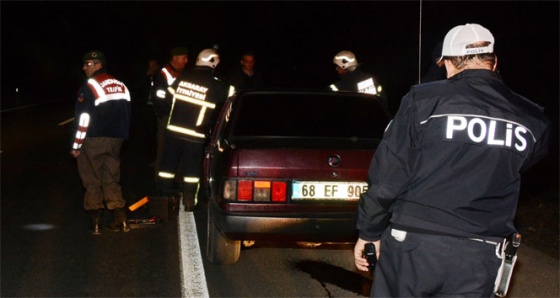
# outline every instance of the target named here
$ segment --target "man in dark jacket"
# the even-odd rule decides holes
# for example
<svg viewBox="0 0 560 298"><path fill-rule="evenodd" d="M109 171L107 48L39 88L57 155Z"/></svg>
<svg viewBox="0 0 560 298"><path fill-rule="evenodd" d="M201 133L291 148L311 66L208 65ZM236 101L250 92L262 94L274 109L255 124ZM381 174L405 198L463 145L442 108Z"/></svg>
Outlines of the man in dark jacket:
<svg viewBox="0 0 560 298"><path fill-rule="evenodd" d="M154 86L152 95L154 112L155 112L157 129L156 134L156 159L154 163L154 174L156 181L159 170L163 153L164 133L168 121L171 108L171 97L168 93L168 89L183 71L188 61L188 49L184 47L173 47L170 52L170 60L160 71L155 74L154 81Z"/></svg>
<svg viewBox="0 0 560 298"><path fill-rule="evenodd" d="M130 230L126 220L125 200L122 195L120 183L120 153L123 143L129 136L131 100L129 90L123 83L107 73L105 69L106 59L102 52L96 50L86 53L83 57L83 68L88 80L80 87L75 107L75 117L77 124L75 139L70 154L77 159L78 172L86 191L84 199L84 209L90 213L92 218L92 233L96 235L100 234L100 216L104 206L104 200L109 211L114 211L114 222L105 228L112 232L118 232L121 228L124 233Z"/></svg>
<svg viewBox="0 0 560 298"><path fill-rule="evenodd" d="M262 77L259 71L255 69L255 54L251 52L245 52L242 56L240 62L240 67L235 67L226 75L225 79L226 83L234 87L236 91L250 89L257 89L262 87L263 85Z"/></svg>
<svg viewBox="0 0 560 298"><path fill-rule="evenodd" d="M371 297L446 296L493 297L499 270L504 261L504 239L515 233L514 219L520 188L520 174L547 154L549 123L540 106L513 92L506 86L496 71L497 59L494 53L494 36L485 28L474 23L452 28L444 38L441 61L445 64L448 79L414 86L404 97L400 107L376 151L369 170L370 188L360 199L357 214L357 227L360 235L355 247L355 262L358 269L366 271L368 262L361 255L365 243L374 242L379 260L375 272Z"/></svg>
<svg viewBox="0 0 560 298"><path fill-rule="evenodd" d="M166 129L163 151L163 157L157 181L158 192L166 196L175 196L178 192L173 184L175 177L175 172L182 158L184 167L183 172L183 202L186 211L191 211L196 204L199 187L199 182L202 170L203 146L210 130L211 120L220 103L226 100L228 93L228 86L215 78L213 72L220 60L216 51L212 49L205 49L198 55L195 68L185 72L177 78L169 89L171 99L173 103Z"/></svg>

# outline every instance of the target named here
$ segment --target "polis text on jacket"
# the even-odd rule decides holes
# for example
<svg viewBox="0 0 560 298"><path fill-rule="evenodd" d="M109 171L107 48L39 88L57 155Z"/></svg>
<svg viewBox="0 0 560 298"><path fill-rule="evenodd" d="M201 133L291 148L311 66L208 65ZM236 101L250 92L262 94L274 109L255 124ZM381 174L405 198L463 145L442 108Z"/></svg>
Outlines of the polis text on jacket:
<svg viewBox="0 0 560 298"><path fill-rule="evenodd" d="M527 149L528 142L526 137L529 132L525 127L507 120L482 117L452 116L447 116L446 138L450 140L467 138L474 143L486 143L487 145L514 148L518 151L521 152Z"/></svg>

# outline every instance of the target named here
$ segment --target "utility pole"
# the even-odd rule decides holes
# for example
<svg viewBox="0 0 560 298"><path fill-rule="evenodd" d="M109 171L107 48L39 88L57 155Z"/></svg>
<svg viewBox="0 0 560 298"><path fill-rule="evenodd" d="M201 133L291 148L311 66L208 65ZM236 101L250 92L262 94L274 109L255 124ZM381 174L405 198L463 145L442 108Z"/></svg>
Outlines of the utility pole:
<svg viewBox="0 0 560 298"><path fill-rule="evenodd" d="M418 59L418 82L421 83L421 58L422 38L422 0L420 0L419 3L419 40Z"/></svg>

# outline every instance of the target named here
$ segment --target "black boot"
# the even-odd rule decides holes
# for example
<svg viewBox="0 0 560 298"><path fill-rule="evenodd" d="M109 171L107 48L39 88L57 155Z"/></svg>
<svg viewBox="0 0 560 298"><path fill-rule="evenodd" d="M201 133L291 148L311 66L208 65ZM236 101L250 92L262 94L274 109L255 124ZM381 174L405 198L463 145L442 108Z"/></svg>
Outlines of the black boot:
<svg viewBox="0 0 560 298"><path fill-rule="evenodd" d="M120 230L120 226L118 223L117 215L116 210L109 210L109 212L113 214L114 218L113 222L106 225L105 229L110 232L119 232Z"/></svg>
<svg viewBox="0 0 560 298"><path fill-rule="evenodd" d="M127 218L125 209L123 208L118 208L114 209L114 219L113 223L108 225L106 229L111 232L118 232L122 229L123 232L129 232L130 228L127 222Z"/></svg>
<svg viewBox="0 0 560 298"><path fill-rule="evenodd" d="M91 231L92 235L100 235L101 233L101 229L100 220L102 209L99 209L95 210L89 210L88 213L90 214L91 218L91 223L92 227Z"/></svg>
<svg viewBox="0 0 560 298"><path fill-rule="evenodd" d="M125 208L117 208L116 213L117 211L117 217L119 218L119 222L121 226L123 232L128 232L130 231L130 227L127 221L127 217Z"/></svg>

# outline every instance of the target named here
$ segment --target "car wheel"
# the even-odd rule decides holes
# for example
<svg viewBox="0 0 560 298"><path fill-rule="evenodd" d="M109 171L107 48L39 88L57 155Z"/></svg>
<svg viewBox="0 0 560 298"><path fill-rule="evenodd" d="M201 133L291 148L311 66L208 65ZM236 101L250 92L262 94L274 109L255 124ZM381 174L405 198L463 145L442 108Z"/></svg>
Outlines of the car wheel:
<svg viewBox="0 0 560 298"><path fill-rule="evenodd" d="M211 206L208 206L208 222L207 253L207 257L210 262L214 264L232 264L237 262L240 256L241 241L237 241L231 240L224 236L218 229L215 223L212 216Z"/></svg>

